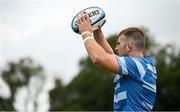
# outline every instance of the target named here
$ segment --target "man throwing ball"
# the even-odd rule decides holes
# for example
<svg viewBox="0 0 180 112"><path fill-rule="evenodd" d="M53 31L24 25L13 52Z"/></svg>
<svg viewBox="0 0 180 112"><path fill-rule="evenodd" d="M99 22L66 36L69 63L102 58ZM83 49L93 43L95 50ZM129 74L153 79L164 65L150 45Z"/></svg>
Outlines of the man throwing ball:
<svg viewBox="0 0 180 112"><path fill-rule="evenodd" d="M116 49L118 56L115 55L112 49L106 40L101 29L101 28L95 30L91 25L87 14L82 14L78 17L78 21L76 24L81 34L84 41L84 44L90 58L95 65L99 67L107 70L115 74L114 81L115 85L114 90L114 111L151 111L153 107L155 101L156 93L156 85L157 73L151 57L144 57L144 52L145 40L143 32L139 29L135 27L131 27L123 30L119 33L119 37L117 43Z"/></svg>

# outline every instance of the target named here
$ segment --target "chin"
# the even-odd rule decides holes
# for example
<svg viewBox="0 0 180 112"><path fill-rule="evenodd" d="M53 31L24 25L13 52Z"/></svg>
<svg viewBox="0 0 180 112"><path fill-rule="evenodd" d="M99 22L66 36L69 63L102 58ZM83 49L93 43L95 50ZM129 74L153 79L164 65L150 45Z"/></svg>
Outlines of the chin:
<svg viewBox="0 0 180 112"><path fill-rule="evenodd" d="M118 54L118 56L128 56L128 54Z"/></svg>
<svg viewBox="0 0 180 112"><path fill-rule="evenodd" d="M125 55L119 54L117 55L119 56L123 56Z"/></svg>

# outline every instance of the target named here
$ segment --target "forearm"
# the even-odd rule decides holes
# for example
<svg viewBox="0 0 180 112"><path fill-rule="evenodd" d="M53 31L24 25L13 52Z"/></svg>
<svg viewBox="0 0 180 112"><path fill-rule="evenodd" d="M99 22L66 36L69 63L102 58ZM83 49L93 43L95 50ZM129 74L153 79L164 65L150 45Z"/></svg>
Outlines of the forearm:
<svg viewBox="0 0 180 112"><path fill-rule="evenodd" d="M115 56L115 55L107 53L95 40L93 37L85 37L84 44L90 58L94 64L100 68L107 70L113 73L117 73L115 74L119 73L119 68L117 60Z"/></svg>
<svg viewBox="0 0 180 112"><path fill-rule="evenodd" d="M93 62L96 62L97 60L96 61L97 57L102 57L104 55L105 51L95 40L92 35L84 35L83 38L85 41L85 37L86 38L91 36L92 38L87 40L87 41L84 42L84 44L89 56Z"/></svg>
<svg viewBox="0 0 180 112"><path fill-rule="evenodd" d="M96 41L106 52L110 54L114 54L113 50L110 46L105 37L103 34L102 30L100 29L96 31L93 32L95 33L93 33Z"/></svg>

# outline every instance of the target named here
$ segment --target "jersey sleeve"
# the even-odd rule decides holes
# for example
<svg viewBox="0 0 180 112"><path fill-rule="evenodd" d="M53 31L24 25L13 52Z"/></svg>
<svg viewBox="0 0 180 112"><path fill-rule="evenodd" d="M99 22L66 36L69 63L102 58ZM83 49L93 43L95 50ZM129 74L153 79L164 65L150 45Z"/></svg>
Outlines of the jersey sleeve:
<svg viewBox="0 0 180 112"><path fill-rule="evenodd" d="M117 57L118 62L119 66L119 74L122 76L127 75L137 79L140 79L142 74L145 75L145 71L143 66L140 62L139 60L134 59L130 57Z"/></svg>

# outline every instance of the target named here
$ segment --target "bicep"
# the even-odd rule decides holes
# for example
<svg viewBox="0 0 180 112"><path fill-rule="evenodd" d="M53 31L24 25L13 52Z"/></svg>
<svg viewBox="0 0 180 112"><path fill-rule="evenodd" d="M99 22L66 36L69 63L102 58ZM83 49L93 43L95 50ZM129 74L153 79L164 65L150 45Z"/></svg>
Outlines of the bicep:
<svg viewBox="0 0 180 112"><path fill-rule="evenodd" d="M113 54L104 53L106 54L102 55L104 56L99 59L99 63L95 64L98 66L101 68L102 68L116 74L120 73L119 72L119 66L116 56Z"/></svg>

